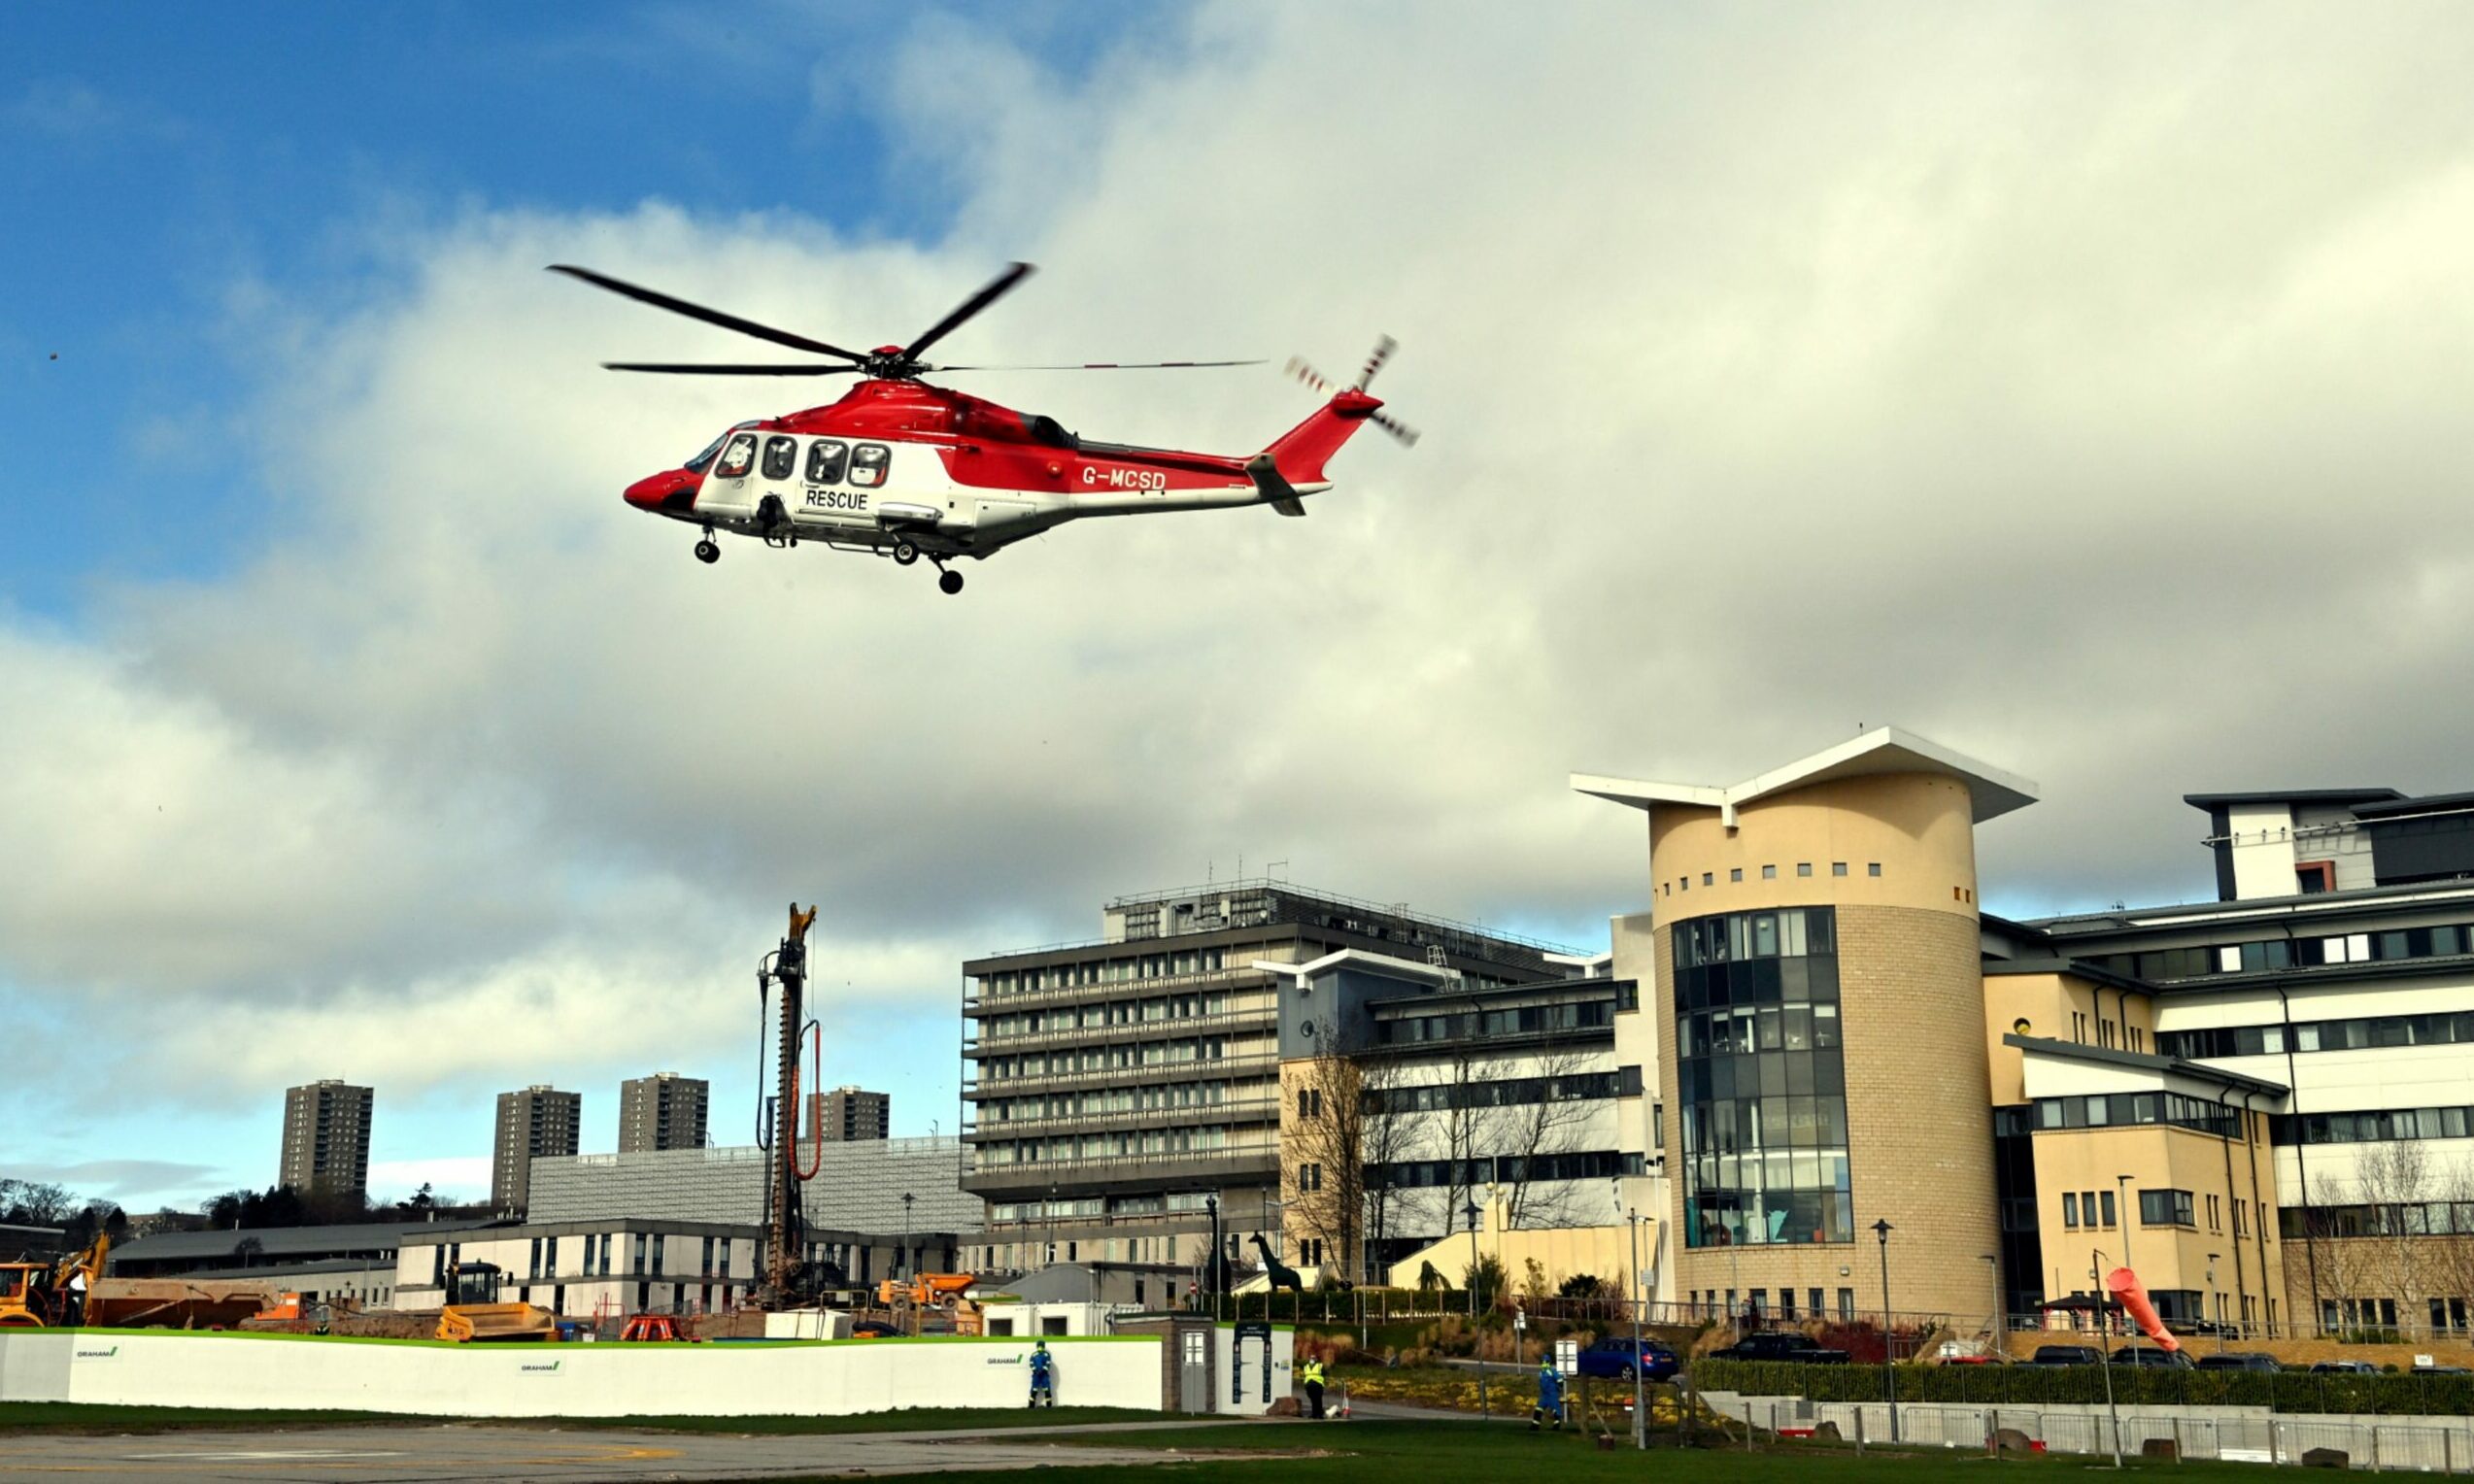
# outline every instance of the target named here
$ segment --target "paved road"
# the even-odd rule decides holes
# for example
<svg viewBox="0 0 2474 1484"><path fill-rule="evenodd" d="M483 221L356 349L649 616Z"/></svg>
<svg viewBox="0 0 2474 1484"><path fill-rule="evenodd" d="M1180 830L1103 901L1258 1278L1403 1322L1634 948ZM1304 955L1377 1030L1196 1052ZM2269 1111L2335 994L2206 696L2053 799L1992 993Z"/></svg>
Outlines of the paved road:
<svg viewBox="0 0 2474 1484"><path fill-rule="evenodd" d="M10 1438L0 1454L0 1480L128 1478L181 1484L279 1481L283 1484L408 1484L487 1479L498 1484L586 1484L594 1481L762 1479L823 1474L850 1476L1032 1467L1051 1464L1151 1464L1194 1455L1063 1444L1052 1433L1124 1432L1195 1425L1190 1421L966 1433L758 1436L435 1424L409 1424L288 1431L190 1432L116 1435L35 1434Z"/></svg>

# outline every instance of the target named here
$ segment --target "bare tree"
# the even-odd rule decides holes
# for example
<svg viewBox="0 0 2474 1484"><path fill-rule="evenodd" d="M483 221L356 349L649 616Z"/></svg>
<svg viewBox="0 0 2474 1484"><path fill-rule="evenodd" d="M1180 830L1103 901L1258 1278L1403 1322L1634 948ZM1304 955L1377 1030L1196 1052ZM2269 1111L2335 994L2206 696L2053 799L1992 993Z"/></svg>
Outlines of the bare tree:
<svg viewBox="0 0 2474 1484"><path fill-rule="evenodd" d="M2459 1163L2434 1181L2433 1200L2446 1199L2451 1219L2444 1227L2434 1222L2432 1233L2425 1241L2425 1282L2428 1295L2443 1301L2443 1311L2450 1328L2463 1330L2466 1309L2474 1304L2474 1164Z"/></svg>
<svg viewBox="0 0 2474 1484"><path fill-rule="evenodd" d="M1491 1111L1491 1062L1480 1055L1474 1037L1461 1040L1455 1047L1447 1068L1441 1114L1431 1126L1445 1165L1441 1231L1448 1234L1459 1226L1465 1207L1474 1203L1479 1150L1483 1147Z"/></svg>
<svg viewBox="0 0 2474 1484"><path fill-rule="evenodd" d="M1366 1208L1367 1115L1364 1067L1355 1058L1325 1052L1284 1077L1284 1094L1291 1103L1284 1116L1294 1120L1295 1133L1287 1142L1293 1158L1283 1177L1288 1216L1295 1226L1321 1241L1325 1263L1353 1277L1361 1271Z"/></svg>
<svg viewBox="0 0 2474 1484"><path fill-rule="evenodd" d="M1365 1249L1370 1258L1384 1251L1392 1232L1402 1195L1398 1182L1398 1167L1414 1156L1418 1125L1414 1110L1405 1106L1407 1091L1398 1061L1378 1057L1358 1059L1355 1067L1360 1098L1361 1139L1364 1167L1362 1190ZM1383 1276L1370 1265L1364 1272L1365 1279L1375 1282Z"/></svg>
<svg viewBox="0 0 2474 1484"><path fill-rule="evenodd" d="M1552 1050L1527 1061L1524 1067L1542 1081L1536 1096L1493 1109L1489 1141L1504 1158L1499 1163L1506 1176L1503 1186L1510 1228L1563 1226L1572 1220L1569 1183L1542 1178L1542 1170L1555 1157L1576 1150L1596 1104L1568 1094L1566 1085L1582 1074L1586 1056L1574 1050Z"/></svg>
<svg viewBox="0 0 2474 1484"><path fill-rule="evenodd" d="M2355 1166L2361 1200L2370 1206L2378 1239L2371 1244L2371 1274L2382 1297L2392 1297L2401 1311L2413 1303L2423 1290L2417 1258L2424 1224L2423 1207L2427 1198L2433 1176L2427 1146L2417 1140L2396 1139L2374 1143L2357 1158ZM2403 1313L2401 1317L2410 1325L2418 1316Z"/></svg>

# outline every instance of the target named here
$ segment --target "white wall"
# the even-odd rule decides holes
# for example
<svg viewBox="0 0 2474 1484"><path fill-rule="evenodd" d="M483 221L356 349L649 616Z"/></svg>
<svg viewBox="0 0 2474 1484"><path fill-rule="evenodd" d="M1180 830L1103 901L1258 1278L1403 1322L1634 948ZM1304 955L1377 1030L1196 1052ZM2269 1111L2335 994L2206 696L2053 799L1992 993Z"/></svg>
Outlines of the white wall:
<svg viewBox="0 0 2474 1484"><path fill-rule="evenodd" d="M1027 1400L1030 1342L947 1338L776 1345L455 1345L233 1333L0 1331L0 1400L238 1408L354 1409L444 1416L826 1415L904 1407L1011 1406ZM1150 1336L1102 1339L1051 1339L1060 1404L1158 1409L1161 1400L1161 1341ZM1275 1395L1288 1395L1285 1369L1275 1379ZM1274 1336L1285 1362L1286 1332Z"/></svg>

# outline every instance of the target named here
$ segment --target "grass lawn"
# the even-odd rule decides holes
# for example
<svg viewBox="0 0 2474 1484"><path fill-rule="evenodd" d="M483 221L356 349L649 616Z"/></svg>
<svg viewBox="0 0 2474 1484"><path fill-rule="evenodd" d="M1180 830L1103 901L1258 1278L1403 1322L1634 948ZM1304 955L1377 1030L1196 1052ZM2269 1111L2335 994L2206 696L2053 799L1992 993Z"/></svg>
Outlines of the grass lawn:
<svg viewBox="0 0 2474 1484"><path fill-rule="evenodd" d="M1989 1461L1981 1454L1941 1450L1853 1452L1851 1448L1800 1444L1772 1445L1753 1452L1718 1448L1597 1451L1592 1437L1579 1433L1532 1435L1524 1425L1445 1420L1259 1425L1086 1435L1072 1441L1124 1448L1203 1452L1317 1450L1330 1456L1279 1461L1277 1484L1437 1484L1440 1481L1551 1478L1557 1483L1706 1484L1713 1478L1741 1484L1931 1484L1972 1479L1980 1484L2019 1473L2063 1484L2110 1462L2069 1454ZM1260 1462L1203 1459L1170 1467L1179 1484L1266 1484ZM2185 1479L2260 1478L2258 1465L2193 1463L2179 1466L2129 1459L2126 1468L2175 1470ZM1039 1475L1042 1484L1137 1484L1119 1469L1047 1467ZM999 1474L941 1474L937 1484L999 1484Z"/></svg>
<svg viewBox="0 0 2474 1484"><path fill-rule="evenodd" d="M348 1411L238 1410L0 1401L0 1436L12 1433L153 1433L190 1429L221 1431L382 1424L441 1426L463 1423L579 1429L622 1429L742 1434L819 1434L937 1431L980 1432L1024 1427L1163 1420L1158 1412L1097 1407L1017 1408L913 1408L841 1416L660 1416L557 1419L465 1419Z"/></svg>

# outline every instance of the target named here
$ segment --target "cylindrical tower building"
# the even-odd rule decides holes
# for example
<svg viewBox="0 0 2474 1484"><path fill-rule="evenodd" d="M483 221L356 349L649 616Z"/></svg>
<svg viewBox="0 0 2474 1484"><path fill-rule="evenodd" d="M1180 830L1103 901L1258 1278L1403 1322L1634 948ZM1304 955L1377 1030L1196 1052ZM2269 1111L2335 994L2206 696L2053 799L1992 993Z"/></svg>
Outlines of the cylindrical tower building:
<svg viewBox="0 0 2474 1484"><path fill-rule="evenodd" d="M1975 823L2032 801L2031 786L1886 728L1731 789L1576 779L1582 791L1644 808L1649 815L1654 976L1673 1275L1662 1287L1719 1315L1756 1307L1764 1318L1935 1313L1978 1323L1990 1307L1998 1247L1973 834ZM1876 1223L1889 1223L1886 1306Z"/></svg>

